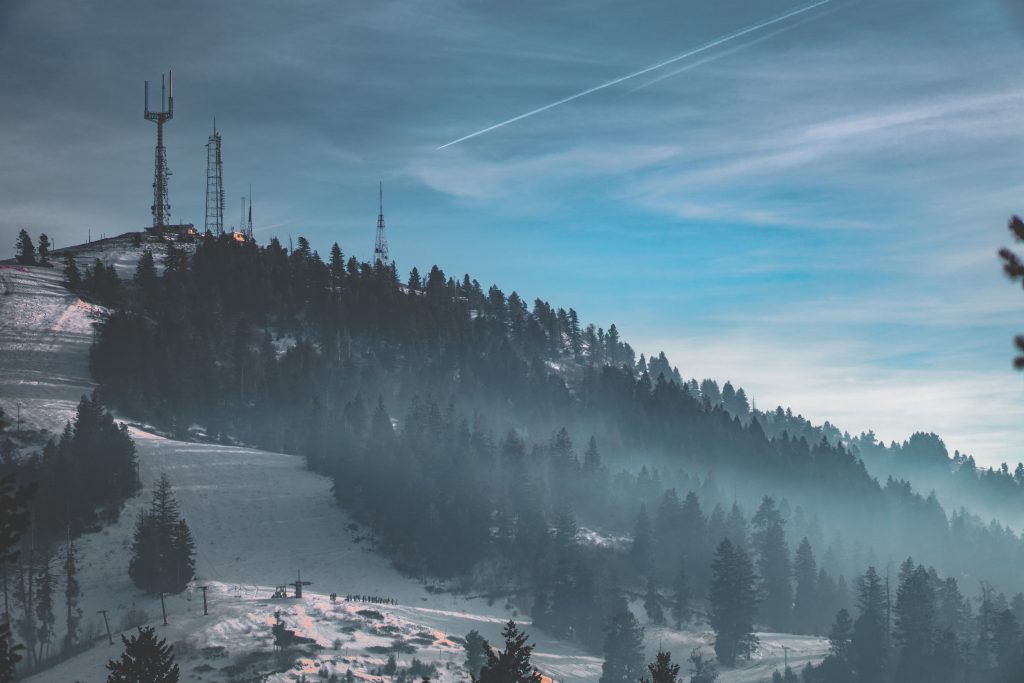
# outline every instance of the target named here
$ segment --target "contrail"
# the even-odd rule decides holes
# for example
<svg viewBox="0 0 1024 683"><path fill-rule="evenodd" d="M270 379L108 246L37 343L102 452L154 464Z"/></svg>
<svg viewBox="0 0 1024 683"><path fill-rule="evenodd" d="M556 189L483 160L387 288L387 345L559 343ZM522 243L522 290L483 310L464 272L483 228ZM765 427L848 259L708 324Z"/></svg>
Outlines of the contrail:
<svg viewBox="0 0 1024 683"><path fill-rule="evenodd" d="M722 52L704 58L695 62L687 64L668 73L660 75L631 89L628 93L633 93L665 80L728 56L732 55L802 26L810 22L823 18L854 4L854 0L812 17L808 17L789 25L784 26L769 33Z"/></svg>
<svg viewBox="0 0 1024 683"><path fill-rule="evenodd" d="M593 93L656 70L696 55L754 32L774 25L832 2L834 0L818 0L817 2L795 9L771 19L748 27L666 60L592 87L538 108L467 135L440 146L438 150L446 148L553 108Z"/></svg>

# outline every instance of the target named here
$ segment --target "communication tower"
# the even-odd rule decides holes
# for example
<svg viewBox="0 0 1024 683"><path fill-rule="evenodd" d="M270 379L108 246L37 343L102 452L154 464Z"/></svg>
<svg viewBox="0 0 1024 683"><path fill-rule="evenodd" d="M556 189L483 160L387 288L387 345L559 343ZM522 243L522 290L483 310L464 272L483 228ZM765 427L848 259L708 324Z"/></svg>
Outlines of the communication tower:
<svg viewBox="0 0 1024 683"><path fill-rule="evenodd" d="M153 228L157 231L161 231L169 222L171 211L168 195L168 178L171 174L167 167L166 152L163 140L163 127L165 123L173 118L173 84L171 70L167 76L167 91L165 99L165 86L163 73L161 77L161 111L150 111L148 104L148 81L145 82L145 91L144 116L146 120L155 122L157 126L157 143L155 153L155 166L153 187L154 191L154 199L151 208L153 219Z"/></svg>

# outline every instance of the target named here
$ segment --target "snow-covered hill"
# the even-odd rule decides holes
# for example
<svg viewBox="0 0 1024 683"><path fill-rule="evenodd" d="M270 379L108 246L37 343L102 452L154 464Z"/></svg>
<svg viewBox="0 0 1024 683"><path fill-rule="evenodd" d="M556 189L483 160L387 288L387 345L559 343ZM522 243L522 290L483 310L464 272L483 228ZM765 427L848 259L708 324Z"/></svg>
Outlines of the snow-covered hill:
<svg viewBox="0 0 1024 683"><path fill-rule="evenodd" d="M175 441L133 427L145 490L127 505L119 522L81 539L84 630L93 636L104 632L99 610L108 610L112 629L119 631L140 620L157 625L160 635L175 643L185 680L249 680L255 672L281 668L269 655L272 628L277 610L288 627L315 641L287 672L269 677L271 681L294 680L300 669L310 675L322 670L343 675L349 668L359 677L368 679L393 651L403 667L414 657L439 665L442 681L466 680L458 638L474 628L496 643L504 620L516 618L538 643L534 661L549 675L563 682L598 680L602 661L570 645L546 637L504 604L428 591L423 584L400 575L371 548L365 533L333 503L329 480L306 470L300 458L245 448ZM60 285L60 270L0 265L0 405L13 415L19 403L24 425L58 432L71 417L80 395L91 390L87 361L93 321L103 312L68 294ZM203 617L199 590L167 598L168 626L162 626L159 601L140 595L127 577L128 548L136 512L149 501L149 488L163 472L169 476L197 543L197 585L209 586L210 615ZM725 673L722 681L759 681L782 663L785 645L791 663L820 658L827 645L822 639L762 634L763 650L750 666ZM120 653L120 645L110 646L104 638L84 653L28 680L103 682L105 662ZM647 645L650 654L661 644L683 660L694 646L711 644L710 634L648 628ZM274 586L294 580L299 570L312 583L303 601L270 599ZM120 242L104 253L124 270L133 268L138 253ZM328 593L380 596L398 600L396 605L328 601Z"/></svg>

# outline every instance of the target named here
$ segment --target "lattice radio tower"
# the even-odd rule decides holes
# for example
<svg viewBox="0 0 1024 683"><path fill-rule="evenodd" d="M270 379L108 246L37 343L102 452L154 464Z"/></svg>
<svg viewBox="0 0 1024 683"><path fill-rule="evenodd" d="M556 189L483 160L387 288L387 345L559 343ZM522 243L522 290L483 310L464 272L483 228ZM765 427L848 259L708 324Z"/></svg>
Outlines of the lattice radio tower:
<svg viewBox="0 0 1024 683"><path fill-rule="evenodd" d="M208 158L207 166L205 230L216 235L222 234L224 230L223 217L224 219L225 197L223 179L222 146L221 135L216 128L216 122L214 118L214 128L207 144Z"/></svg>
<svg viewBox="0 0 1024 683"><path fill-rule="evenodd" d="M382 181L379 188L380 208L378 217L374 257L375 262L379 261L383 265L389 265L389 253L388 244L385 232L385 223L383 213L382 188Z"/></svg>
<svg viewBox="0 0 1024 683"><path fill-rule="evenodd" d="M167 95L165 100L164 74L161 75L161 111L150 111L148 104L148 81L145 82L145 101L144 116L146 120L152 121L157 124L157 143L155 152L154 193L154 200L151 209L153 217L153 227L158 231L168 224L170 218L171 208L168 197L168 178L171 173L167 168L166 151L163 141L163 127L165 123L173 118L173 87L172 74L169 70L167 80Z"/></svg>

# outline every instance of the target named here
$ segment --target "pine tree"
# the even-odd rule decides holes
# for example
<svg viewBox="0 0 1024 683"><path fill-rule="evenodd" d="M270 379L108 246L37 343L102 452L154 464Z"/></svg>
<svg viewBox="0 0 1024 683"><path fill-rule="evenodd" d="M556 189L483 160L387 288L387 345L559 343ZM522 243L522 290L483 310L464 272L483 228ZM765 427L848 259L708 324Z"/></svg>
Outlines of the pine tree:
<svg viewBox="0 0 1024 683"><path fill-rule="evenodd" d="M612 617L607 629L604 644L604 654L605 658L599 683L635 683L643 673L643 630L632 613L628 608L624 607Z"/></svg>
<svg viewBox="0 0 1024 683"><path fill-rule="evenodd" d="M24 648L20 645L14 645L9 623L5 621L0 623L0 683L10 683L14 678L17 663L22 659L19 651Z"/></svg>
<svg viewBox="0 0 1024 683"><path fill-rule="evenodd" d="M1011 609L1005 609L996 615L994 627L994 645L997 680L1004 681L1019 681L1024 680L1024 644L1021 637L1021 629Z"/></svg>
<svg viewBox="0 0 1024 683"><path fill-rule="evenodd" d="M479 678L472 678L477 683L540 683L541 675L531 663L530 659L534 646L527 644L528 634L519 631L514 621L509 620L502 633L505 643L505 650L497 653L485 640L483 644L486 655L486 662L480 671Z"/></svg>
<svg viewBox="0 0 1024 683"><path fill-rule="evenodd" d="M195 544L189 528L184 519L179 519L174 528L172 535L170 556L174 572L174 582L172 586L172 592L181 592L195 576Z"/></svg>
<svg viewBox="0 0 1024 683"><path fill-rule="evenodd" d="M69 538L66 545L65 558L65 595L66 617L66 631L64 649L65 653L70 653L78 636L79 625L82 617L82 610L78 607L81 591L77 577L78 550L76 545Z"/></svg>
<svg viewBox="0 0 1024 683"><path fill-rule="evenodd" d="M652 576L648 580L644 601L644 607L649 622L658 625L665 625L665 617L663 609L661 605L661 597L658 591L656 583Z"/></svg>
<svg viewBox="0 0 1024 683"><path fill-rule="evenodd" d="M658 651L655 662L647 665L651 678L641 678L641 683L677 683L680 669L680 665L672 663L670 652Z"/></svg>
<svg viewBox="0 0 1024 683"><path fill-rule="evenodd" d="M119 660L110 660L107 665L109 672L107 683L177 683L180 675L179 667L174 661L173 648L162 639L157 639L153 627L140 627L137 635L130 638L122 637L125 648Z"/></svg>
<svg viewBox="0 0 1024 683"><path fill-rule="evenodd" d="M603 467L602 460L600 455L595 437L591 436L587 449L584 454L583 469L583 473L588 476L593 476L599 473Z"/></svg>
<svg viewBox="0 0 1024 683"><path fill-rule="evenodd" d="M885 589L874 567L869 567L865 574L858 580L857 593L858 617L855 622L851 643L851 655L853 666L859 680L863 683L873 683L886 680L888 668L887 625L888 621Z"/></svg>
<svg viewBox="0 0 1024 683"><path fill-rule="evenodd" d="M29 527L31 520L28 506L35 492L35 485L25 486L17 486L15 471L0 476L0 569L3 573L6 587L7 570L19 559L18 543ZM0 622L0 683L7 683L13 678L15 666L21 659L22 646L14 644L8 614L5 610L4 621Z"/></svg>
<svg viewBox="0 0 1024 683"><path fill-rule="evenodd" d="M37 588L35 605L37 629L36 634L36 641L38 645L37 661L43 661L48 658L50 646L55 635L54 586L51 557L48 551L44 551L40 556L37 573L36 584Z"/></svg>
<svg viewBox="0 0 1024 683"><path fill-rule="evenodd" d="M46 266L50 265L49 257L51 248L50 241L47 235L44 233L38 237L38 257L39 265Z"/></svg>
<svg viewBox="0 0 1024 683"><path fill-rule="evenodd" d="M757 556L757 565L761 580L761 588L762 600L761 611L764 622L771 627L784 632L789 628L791 606L793 602L789 550L785 540L784 521L773 498L765 496L760 507L753 519L754 532L753 541Z"/></svg>
<svg viewBox="0 0 1024 683"><path fill-rule="evenodd" d="M329 267L331 278L331 284L333 289L338 290L344 287L346 277L345 260L341 249L337 242L332 244L329 259Z"/></svg>
<svg viewBox="0 0 1024 683"><path fill-rule="evenodd" d="M67 252L64 257L64 267L63 272L65 285L73 291L78 289L81 285L82 281L81 275L76 263L73 253Z"/></svg>
<svg viewBox="0 0 1024 683"><path fill-rule="evenodd" d="M16 244L17 262L22 265L36 265L36 260L35 247L29 235L26 230L22 229L19 233Z"/></svg>
<svg viewBox="0 0 1024 683"><path fill-rule="evenodd" d="M645 505L642 505L636 521L631 549L631 557L634 569L641 574L645 574L650 568L652 553L652 538L651 525Z"/></svg>
<svg viewBox="0 0 1024 683"><path fill-rule="evenodd" d="M693 650L689 656L691 676L689 683L715 683L718 679L718 672L714 662L705 658L699 648Z"/></svg>
<svg viewBox="0 0 1024 683"><path fill-rule="evenodd" d="M194 576L194 561L195 545L187 525L180 517L177 503L167 475L162 475L154 490L150 510L140 512L134 532L132 557L129 566L129 574L137 586L151 593L168 592L180 592Z"/></svg>
<svg viewBox="0 0 1024 683"><path fill-rule="evenodd" d="M156 268L154 256L150 249L145 249L142 254L137 264L134 277L136 285L139 287L147 303L154 303L159 289L159 279Z"/></svg>
<svg viewBox="0 0 1024 683"><path fill-rule="evenodd" d="M690 582L685 567L685 562L680 567L673 582L673 590L671 608L671 613L676 629L680 629L684 623L688 623L692 617Z"/></svg>
<svg viewBox="0 0 1024 683"><path fill-rule="evenodd" d="M478 631L472 629L465 637L466 666L471 678L476 680L485 661L485 641Z"/></svg>
<svg viewBox="0 0 1024 683"><path fill-rule="evenodd" d="M751 561L744 551L735 548L729 539L724 539L716 550L712 564L712 576L709 598L709 622L716 634L715 649L718 660L725 666L734 666L738 657L749 655L759 642L754 634L753 621L757 607L756 579Z"/></svg>
<svg viewBox="0 0 1024 683"><path fill-rule="evenodd" d="M1008 248L1003 248L998 252L1004 262L1003 267L1003 272L1014 281L1024 280L1024 261L1020 255ZM1017 216L1013 216L1009 223L1009 230L1017 242L1024 242L1024 222ZM1019 354L1013 361L1014 367L1020 370L1024 370L1024 334L1015 337L1014 343Z"/></svg>
<svg viewBox="0 0 1024 683"><path fill-rule="evenodd" d="M410 271L407 282L408 289L412 292L418 292L422 287L422 281L418 269L414 266Z"/></svg>
<svg viewBox="0 0 1024 683"><path fill-rule="evenodd" d="M857 680L853 672L850 656L850 641L852 622L849 613L844 609L838 612L829 637L830 645L829 654L817 667L809 663L803 672L804 683L853 683Z"/></svg>
<svg viewBox="0 0 1024 683"><path fill-rule="evenodd" d="M815 631L816 611L819 605L817 580L818 576L817 567L809 541L805 536L798 547L794 562L794 575L796 587L793 610L793 623L797 633L811 633Z"/></svg>
<svg viewBox="0 0 1024 683"><path fill-rule="evenodd" d="M934 592L928 572L923 566L918 566L913 571L904 572L898 590L895 608L895 643L899 652L897 675L901 683L927 683L933 679L932 662L935 638L935 603Z"/></svg>

